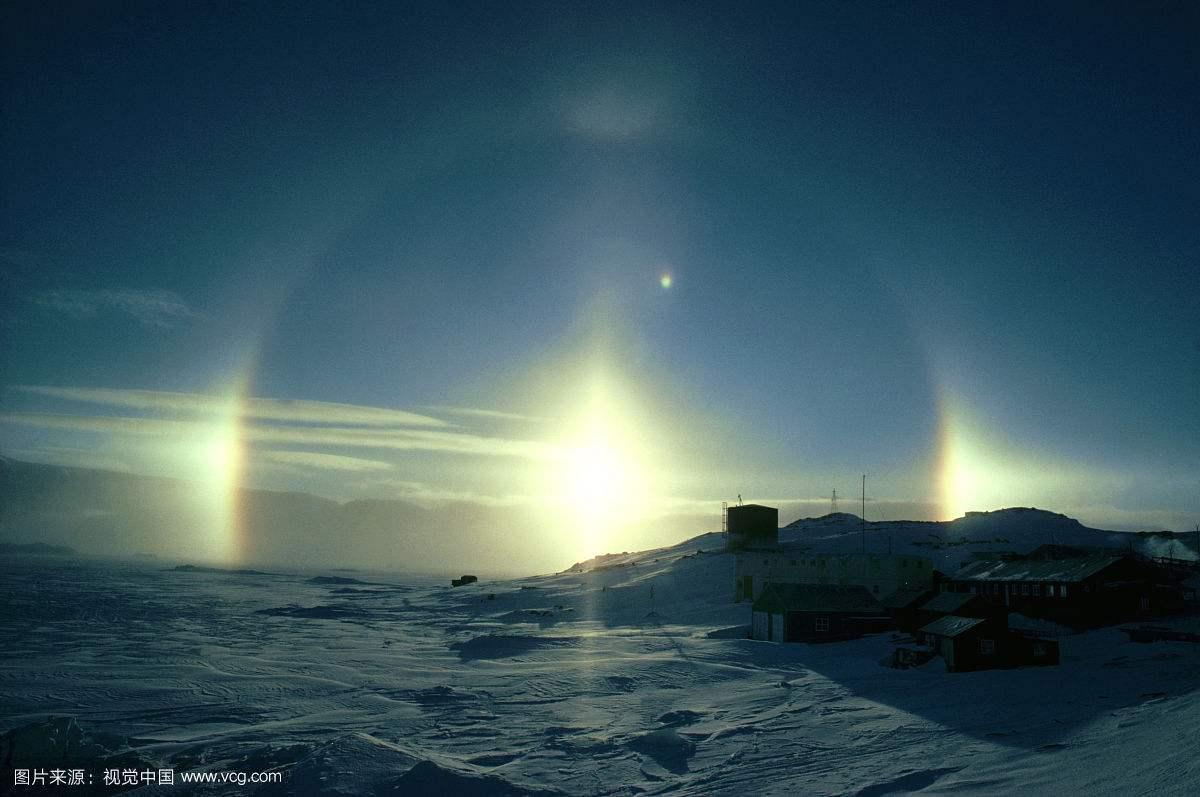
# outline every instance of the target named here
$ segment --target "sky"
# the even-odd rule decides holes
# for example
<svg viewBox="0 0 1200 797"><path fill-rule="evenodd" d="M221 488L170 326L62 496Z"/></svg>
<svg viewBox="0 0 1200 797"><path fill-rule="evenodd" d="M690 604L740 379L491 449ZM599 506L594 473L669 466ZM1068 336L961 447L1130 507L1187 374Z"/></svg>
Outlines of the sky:
<svg viewBox="0 0 1200 797"><path fill-rule="evenodd" d="M828 512L836 488L842 510L861 511L862 474L867 474L868 519L942 519L1009 506L1040 506L1109 529L1192 529L1200 515L1200 13L1189 3L512 4L15 2L3 4L0 87L0 454L13 458L352 499L393 498L435 508L452 502L525 509L581 554L651 546L719 527L722 500L777 504L783 521Z"/></svg>

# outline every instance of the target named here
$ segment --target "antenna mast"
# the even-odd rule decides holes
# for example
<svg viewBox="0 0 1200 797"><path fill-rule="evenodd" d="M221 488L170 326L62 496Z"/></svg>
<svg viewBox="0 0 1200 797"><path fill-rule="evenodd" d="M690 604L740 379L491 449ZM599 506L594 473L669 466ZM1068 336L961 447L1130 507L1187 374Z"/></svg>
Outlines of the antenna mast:
<svg viewBox="0 0 1200 797"><path fill-rule="evenodd" d="M837 493L836 489L833 489L831 503L831 514L838 514L838 502Z"/></svg>
<svg viewBox="0 0 1200 797"><path fill-rule="evenodd" d="M861 529L862 551L865 555L866 550L865 537L865 487L866 475L863 473L862 480L862 515L861 519L862 523Z"/></svg>

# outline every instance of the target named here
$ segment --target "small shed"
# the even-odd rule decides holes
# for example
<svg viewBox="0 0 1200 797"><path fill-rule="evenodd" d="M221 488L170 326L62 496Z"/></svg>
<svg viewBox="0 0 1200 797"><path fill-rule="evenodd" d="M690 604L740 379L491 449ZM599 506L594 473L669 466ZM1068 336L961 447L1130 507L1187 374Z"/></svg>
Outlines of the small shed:
<svg viewBox="0 0 1200 797"><path fill-rule="evenodd" d="M820 584L769 584L752 605L752 638L767 641L802 642L833 641L855 638L864 634L887 630L891 625L891 619L884 609L864 587Z"/></svg>
<svg viewBox="0 0 1200 797"><path fill-rule="evenodd" d="M999 666L998 641L1006 631L994 622L985 619L946 615L926 625L919 630L918 636L941 656L950 672L986 669Z"/></svg>
<svg viewBox="0 0 1200 797"><path fill-rule="evenodd" d="M948 671L957 672L1027 665L1053 665L1059 663L1059 650L1057 641L1037 638L1007 629L1002 621L995 619L947 615L921 628L918 633L919 638L934 649L944 660Z"/></svg>

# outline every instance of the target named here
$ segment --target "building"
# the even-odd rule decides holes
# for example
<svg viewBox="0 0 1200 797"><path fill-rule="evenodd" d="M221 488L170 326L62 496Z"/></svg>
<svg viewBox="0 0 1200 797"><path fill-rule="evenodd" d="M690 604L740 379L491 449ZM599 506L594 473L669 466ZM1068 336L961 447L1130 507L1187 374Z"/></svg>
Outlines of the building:
<svg viewBox="0 0 1200 797"><path fill-rule="evenodd" d="M767 584L821 584L847 586L856 585L865 587L871 595L878 599L904 588L918 587L927 588L932 584L933 568L931 560L907 555L869 554L818 555L796 546L785 546L775 551L749 551L739 554L735 567L735 602L757 599Z"/></svg>
<svg viewBox="0 0 1200 797"><path fill-rule="evenodd" d="M1004 606L988 601L975 593L967 592L939 592L920 605L916 612L917 626L924 626L948 615L954 615L962 617L988 619L999 619L1006 623L1007 611Z"/></svg>
<svg viewBox="0 0 1200 797"><path fill-rule="evenodd" d="M810 584L770 584L752 604L752 637L758 640L792 642L813 642L851 639L867 633L888 630L892 619L866 589L860 586L814 585Z"/></svg>
<svg viewBox="0 0 1200 797"><path fill-rule="evenodd" d="M902 587L886 595L880 599L880 603L893 619L893 625L898 629L911 633L915 632L924 623L920 621L920 606L936 594L933 585L916 585L914 586Z"/></svg>
<svg viewBox="0 0 1200 797"><path fill-rule="evenodd" d="M1181 610L1185 604L1185 591L1166 569L1148 560L1117 550L1044 545L1027 555L988 561L968 562L943 585L944 590L974 594L1003 609L1076 627L1095 627L1135 618Z"/></svg>
<svg viewBox="0 0 1200 797"><path fill-rule="evenodd" d="M946 615L918 630L918 639L928 645L944 660L947 671L958 672L1029 665L1057 665L1060 658L1057 641L1030 637L1008 629L1003 620Z"/></svg>
<svg viewBox="0 0 1200 797"><path fill-rule="evenodd" d="M745 504L726 508L727 551L770 550L778 547L778 508L754 504Z"/></svg>

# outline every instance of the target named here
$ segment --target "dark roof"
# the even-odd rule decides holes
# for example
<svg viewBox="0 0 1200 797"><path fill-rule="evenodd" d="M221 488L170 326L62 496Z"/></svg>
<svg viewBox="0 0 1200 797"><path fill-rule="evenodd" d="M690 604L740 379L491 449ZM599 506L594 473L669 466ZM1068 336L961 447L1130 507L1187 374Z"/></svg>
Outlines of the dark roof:
<svg viewBox="0 0 1200 797"><path fill-rule="evenodd" d="M919 632L946 637L956 637L964 632L985 622L985 620L978 618L967 618L954 615L947 615L921 628Z"/></svg>
<svg viewBox="0 0 1200 797"><path fill-rule="evenodd" d="M941 592L921 606L922 610L953 614L977 597L973 594L969 593Z"/></svg>
<svg viewBox="0 0 1200 797"><path fill-rule="evenodd" d="M1118 554L1091 553L1086 555L1068 558L1039 560L1027 559L972 562L968 563L953 576L953 580L982 581L1003 581L1078 582L1086 579L1122 560L1125 556Z"/></svg>
<svg viewBox="0 0 1200 797"><path fill-rule="evenodd" d="M932 591L932 586L910 586L902 587L885 596L879 600L880 604L886 608L893 609L899 609L908 607L919 601Z"/></svg>
<svg viewBox="0 0 1200 797"><path fill-rule="evenodd" d="M753 611L819 611L842 612L852 611L878 613L882 608L877 600L862 586L772 583L767 585L753 605Z"/></svg>
<svg viewBox="0 0 1200 797"><path fill-rule="evenodd" d="M768 507L768 506L750 503L749 503L726 507L728 512L736 512L743 509L763 509L767 510L778 511L776 507Z"/></svg>

